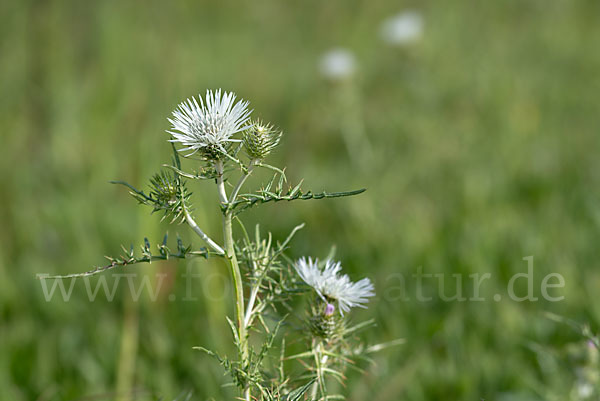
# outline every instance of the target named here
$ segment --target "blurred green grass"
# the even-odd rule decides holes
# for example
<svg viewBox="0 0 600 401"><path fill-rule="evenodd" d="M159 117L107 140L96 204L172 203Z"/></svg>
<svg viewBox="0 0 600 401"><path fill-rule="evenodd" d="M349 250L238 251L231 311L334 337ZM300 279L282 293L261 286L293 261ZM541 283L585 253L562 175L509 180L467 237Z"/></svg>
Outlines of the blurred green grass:
<svg viewBox="0 0 600 401"><path fill-rule="evenodd" d="M376 315L379 328L366 336L372 343L405 337L406 345L378 357L365 378L352 374L346 391L350 399L395 400L483 399L516 400L545 399L536 389L551 388L557 376L549 375L528 345L534 342L552 350L577 339L570 329L545 320L540 313L548 310L597 327L600 314L595 295L600 286L598 240L600 217L598 109L600 88L600 34L598 1L533 0L426 2L373 1L273 2L116 2L34 1L0 2L0 130L2 137L0 195L0 400L68 400L105 394L104 399L114 399L127 299L121 290L114 302L88 302L83 285L76 286L71 302L45 302L36 273L62 274L82 271L119 252L120 244L140 243L144 236L159 242L164 232L188 234L186 227L167 227L133 202L124 190L106 183L119 178L141 186L160 164L169 161L166 118L179 100L219 86L251 101L256 114L275 122L286 134L274 161L287 166L291 179L306 178L305 188L340 190L368 186L367 193L352 199L277 205L248 213L248 223L260 222L280 238L297 223L308 222L295 241L294 255L325 255L333 243L353 278L366 274L374 280L380 296L362 316ZM197 302L139 302L139 332L134 374L138 399L171 398L191 389L196 399L233 397L217 364L190 348L198 344L228 350L228 330L222 316L233 308L204 296ZM564 302L534 302L404 302L387 295L395 284L392 274L412 275L420 265L430 273L492 273L483 295L502 292L511 276L526 269L522 257L535 255L536 283L546 274L557 271L565 277ZM417 8L425 18L424 38L408 48L392 48L378 39L380 21L407 8ZM317 70L320 54L337 45L354 51L359 65L355 80L342 86L323 81ZM344 122L352 117L342 103L348 93L354 96L352 106L362 120L375 157L346 151ZM198 220L215 236L219 235L213 192L194 187ZM135 269L171 274L174 294L185 294L185 283L179 277L186 264L167 263ZM220 263L196 261L193 270L227 280Z"/></svg>

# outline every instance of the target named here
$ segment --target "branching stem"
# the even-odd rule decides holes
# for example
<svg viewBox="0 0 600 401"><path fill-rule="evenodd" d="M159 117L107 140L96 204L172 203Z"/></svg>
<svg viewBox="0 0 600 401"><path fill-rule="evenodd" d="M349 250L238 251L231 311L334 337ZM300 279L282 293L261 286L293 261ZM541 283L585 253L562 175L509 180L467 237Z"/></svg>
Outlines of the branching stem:
<svg viewBox="0 0 600 401"><path fill-rule="evenodd" d="M210 247L218 253L224 255L226 251L214 241L206 234L203 231L197 224L194 220L186 208L184 210L185 217L188 224L198 236L204 240Z"/></svg>
<svg viewBox="0 0 600 401"><path fill-rule="evenodd" d="M251 160L248 166L247 170L240 178L240 179L235 187L232 192L231 197L231 204L233 204L236 200L240 190L245 182L252 172L254 168L255 164L255 160Z"/></svg>

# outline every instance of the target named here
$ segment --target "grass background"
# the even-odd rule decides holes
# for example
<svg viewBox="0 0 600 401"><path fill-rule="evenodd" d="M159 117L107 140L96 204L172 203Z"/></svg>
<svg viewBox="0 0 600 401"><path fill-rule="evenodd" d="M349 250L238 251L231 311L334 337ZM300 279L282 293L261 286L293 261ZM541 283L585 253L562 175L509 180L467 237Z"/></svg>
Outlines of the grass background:
<svg viewBox="0 0 600 401"><path fill-rule="evenodd" d="M305 188L339 190L368 187L368 191L357 198L277 205L248 213L247 223L261 222L279 238L303 220L308 226L297 236L292 256L326 254L333 243L351 277L370 276L380 294L360 317L375 316L379 326L365 337L373 343L404 337L407 344L378 356L365 376L352 375L345 391L350 400L524 400L568 399L581 362L567 351L582 339L571 328L545 319L541 312L550 311L597 328L600 312L595 293L600 289L599 257L600 211L598 109L600 88L599 3L593 0L401 1L210 2L96 1L0 1L0 169L0 400L67 400L114 399L123 388L138 399L172 399L184 391L192 391L196 400L233 398L217 363L190 348L196 344L229 351L229 332L223 317L233 306L210 297L212 287L197 280L198 302L168 301L168 294L185 294L185 262L136 267L135 272L167 273L172 286L154 302L129 302L127 287L121 286L114 302L88 300L82 283L76 284L71 302L45 301L36 273L64 274L83 271L120 251L120 244L160 241L165 231L189 236L186 226L168 227L130 199L126 190L106 183L121 178L139 186L170 156L166 118L178 102L208 88L221 87L251 101L256 114L277 123L286 135L272 162L287 166L293 182L305 177ZM491 273L481 290L486 302L416 302L412 275L420 265L427 273L446 273L449 295L455 290L449 274ZM534 255L536 296L543 276L556 271L565 277L562 302L493 302L492 294L505 294L509 277L527 269L522 257ZM407 48L394 48L379 41L380 23L405 8L421 11L426 25L422 40ZM353 81L333 85L320 77L317 65L322 52L341 45L356 53L358 67ZM214 188L194 188L198 221L215 237L220 235ZM226 269L218 262L190 262L194 271L226 283ZM398 299L398 274L405 275L410 301ZM436 294L437 281L426 280L426 293Z"/></svg>

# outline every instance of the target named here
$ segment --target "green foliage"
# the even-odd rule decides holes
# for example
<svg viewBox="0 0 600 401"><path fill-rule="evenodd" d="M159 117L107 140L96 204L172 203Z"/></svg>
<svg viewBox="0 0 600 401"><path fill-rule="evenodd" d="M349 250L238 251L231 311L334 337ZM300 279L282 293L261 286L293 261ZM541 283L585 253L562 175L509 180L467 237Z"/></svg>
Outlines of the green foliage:
<svg viewBox="0 0 600 401"><path fill-rule="evenodd" d="M257 115L265 112L287 132L270 162L286 161L292 182L306 176L313 190L369 187L368 193L349 202L297 203L294 208L253 208L244 218L249 228L257 222L281 241L292 226L303 220L311 230L295 237L294 249L324 255L336 242L352 276L368 270L381 294L367 312L378 321L377 329L363 335L374 343L404 336L407 346L371 356L377 363L365 381L349 370L344 392L349 399L386 401L473 400L543 400L532 384L554 389L563 382L562 394L571 388L573 366L561 357L558 371L527 346L532 341L557 352L583 339L567 326L550 323L539 314L545 309L598 329L598 199L597 71L600 67L598 2L592 0L411 2L374 1L334 2L150 3L145 6L121 2L0 2L0 42L9 56L0 58L2 156L0 182L0 399L13 401L78 399L84 397L111 399L125 353L119 344L132 331L139 334L135 352L134 395L138 400L171 399L191 388L194 399L234 399L232 388L222 388L221 366L200 360L186 345L199 343L231 355L228 324L219 321L225 307L203 293L193 303L165 298L133 308L138 325L125 326L126 291L117 293L117 302L89 302L81 283L76 284L71 302L43 300L36 274L64 275L78 270L146 236L153 244L174 229L129 201L125 190L101 184L116 177L141 186L167 158L165 110L205 87L222 87L252 98ZM419 265L428 273L455 274L492 273L481 289L486 302L416 302L411 276ZM489 298L503 290L510 275L523 271L521 257L534 254L536 283L548 272L560 272L567 280L562 303L494 301ZM409 6L423 13L425 32L421 41L407 48L391 48L379 42L378 31L382 20ZM355 53L358 63L356 76L341 86L322 81L316 66L323 50L341 44ZM187 283L176 275L187 267L210 278L223 271L221 258L204 261L175 260L146 266L138 272L165 272L174 277L172 294L185 294ZM212 194L196 190L197 181L188 181L198 219L210 235L219 236L222 228L213 218ZM187 173L211 176L201 165L189 163ZM185 244L198 244L185 227L177 228ZM406 278L406 302L397 279L400 273ZM287 343L288 355L300 352L291 338ZM268 182L257 170L253 179Z"/></svg>
<svg viewBox="0 0 600 401"><path fill-rule="evenodd" d="M186 209L189 209L189 205L186 205L191 195L187 190L185 183L181 178L181 165L178 153L173 145L173 165L169 167L174 171L170 172L163 170L155 174L150 180L149 184L150 190L149 195L127 183L122 181L111 181L111 183L124 185L130 189L130 194L141 204L147 205L153 208L153 212L162 211L163 215L162 219L169 217L172 223L179 220L183 221L185 218L184 214ZM196 178L202 176L187 174L186 177L192 177Z"/></svg>
<svg viewBox="0 0 600 401"><path fill-rule="evenodd" d="M277 353L280 362L271 367L267 360L273 350L276 338L286 317L281 315L275 327L270 328L266 320L267 308L277 317L278 305L282 305L290 312L294 311L288 302L296 295L303 295L298 286L298 281L291 272L293 263L284 254L293 236L303 225L295 227L283 242L273 244L271 232L266 238L262 238L257 224L254 239L250 238L242 222L237 215L254 205L284 200L336 198L360 194L365 190L315 194L311 192L303 193L300 184L284 193L283 185L286 180L284 170L261 162L279 142L281 135L271 126L256 122L249 131L243 133L243 144L250 159L247 163L237 158L242 145L233 148L230 143L206 145L203 139L197 142L206 165L202 173L188 173L183 170L178 149L173 145L173 162L169 171L162 170L150 179L150 190L148 194L123 181L112 182L128 187L132 196L141 204L152 206L153 212L163 211L163 219L170 216L170 223L186 222L200 238L219 255L223 256L229 268L234 289L236 320L227 319L237 353L237 358L226 357L202 347L195 347L216 359L230 377L233 385L238 388L240 396L247 401L256 400L270 400L274 398L299 399L306 392L307 386L286 392L287 383L298 379L286 375L284 368L285 352ZM327 316L313 306L313 314L318 313L324 324L317 323L314 317L309 320L307 333L311 334L315 366L307 368L311 375L317 376L313 386L312 398L320 388L318 400L325 400L337 397L328 394L325 387L326 373L343 383L345 377L326 363L324 352L337 351L337 343L348 343L344 321L336 324L336 318ZM200 228L189 212L191 193L187 192L185 180L205 179L212 176L217 187L218 201L222 214L223 244L219 245ZM201 255L208 259L210 251L191 252L192 246L184 247L178 237L178 252L173 254L167 247L166 235L157 255L152 255L147 237L141 249L141 257L135 257L133 249L118 258L109 257L110 265L84 273L52 277L56 279L90 276L116 267L156 260ZM210 128L201 119L187 132L185 127L177 129L185 131L187 142L201 134L212 140L229 139L226 132L217 135L214 131L229 125L220 122L230 111L198 110L183 119L182 124L202 113L215 113L207 117L197 117L210 120ZM239 194L255 166L276 170L274 176L266 186L253 194ZM236 170L227 167L233 162L242 173L231 192L226 189L225 182L231 180ZM243 239L241 247L233 236L232 224L234 215L242 230ZM264 341L258 352L250 343L251 334L260 334ZM253 328L257 320L262 326L262 333ZM247 280L242 280L241 267L245 267ZM277 187L272 188L277 177L279 177Z"/></svg>
<svg viewBox="0 0 600 401"><path fill-rule="evenodd" d="M240 199L232 203L230 207L234 211L236 215L254 206L272 202L301 200L322 199L343 197L357 195L362 193L367 189L363 189L341 192L326 192L314 193L311 191L303 192L301 188L302 182L293 187L284 190L284 176L280 173L278 181L277 178L278 174L275 174L265 187L253 193L248 193L240 194ZM277 185L273 187L277 180Z"/></svg>
<svg viewBox="0 0 600 401"><path fill-rule="evenodd" d="M165 234L162 243L157 244L158 254L152 252L150 243L148 239L144 237L144 245L140 245L140 254L136 257L133 244L128 250L122 245L122 254L116 257L106 256L109 262L107 265L96 267L88 272L63 275L44 276L45 278L52 279L62 279L92 276L119 267L124 267L142 263L150 263L154 261L163 261L171 259L187 259L195 257L201 257L206 259L210 256L223 256L216 254L205 248L201 248L198 250L193 250L191 245L184 246L182 239L177 236L176 251L173 251L167 246L168 234Z"/></svg>
<svg viewBox="0 0 600 401"><path fill-rule="evenodd" d="M245 150L248 156L253 160L262 160L266 158L279 143L281 139L282 133L271 124L258 120L253 122L252 127L243 132L242 138Z"/></svg>

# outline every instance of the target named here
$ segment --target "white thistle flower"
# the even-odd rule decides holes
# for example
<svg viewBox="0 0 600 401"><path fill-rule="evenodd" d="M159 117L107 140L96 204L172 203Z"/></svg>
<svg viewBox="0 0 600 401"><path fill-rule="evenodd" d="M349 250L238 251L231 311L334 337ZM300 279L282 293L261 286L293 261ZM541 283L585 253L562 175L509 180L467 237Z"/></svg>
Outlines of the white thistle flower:
<svg viewBox="0 0 600 401"><path fill-rule="evenodd" d="M179 151L192 151L190 155L199 151L203 151L211 154L215 151L225 151L225 144L240 141L232 138L233 135L250 127L250 125L245 125L248 121L252 111L248 109L249 102L241 100L235 103L236 95L230 91L222 93L220 89L214 92L207 89L205 100L198 96L199 103L194 97L178 105L177 109L172 112L173 118L167 120L172 124L171 131L166 131L174 137L169 142L179 142L185 147Z"/></svg>
<svg viewBox="0 0 600 401"><path fill-rule="evenodd" d="M424 23L422 15L416 11L407 11L385 20L382 24L381 29L381 38L387 43L394 45L403 45L412 43L418 40L422 36Z"/></svg>
<svg viewBox="0 0 600 401"><path fill-rule="evenodd" d="M325 53L320 60L320 70L322 75L326 78L333 80L342 80L350 77L354 74L356 62L354 54L348 50L343 48L335 48Z"/></svg>
<svg viewBox="0 0 600 401"><path fill-rule="evenodd" d="M328 300L335 300L338 302L340 313L349 312L351 307L361 307L365 308L364 304L368 302L368 298L375 295L374 286L367 277L355 283L351 282L348 276L344 274L340 274L341 268L341 263L330 260L326 261L324 269L319 268L317 259L313 260L310 258L301 258L296 262L295 267L296 270L305 283L311 286L326 303Z"/></svg>

